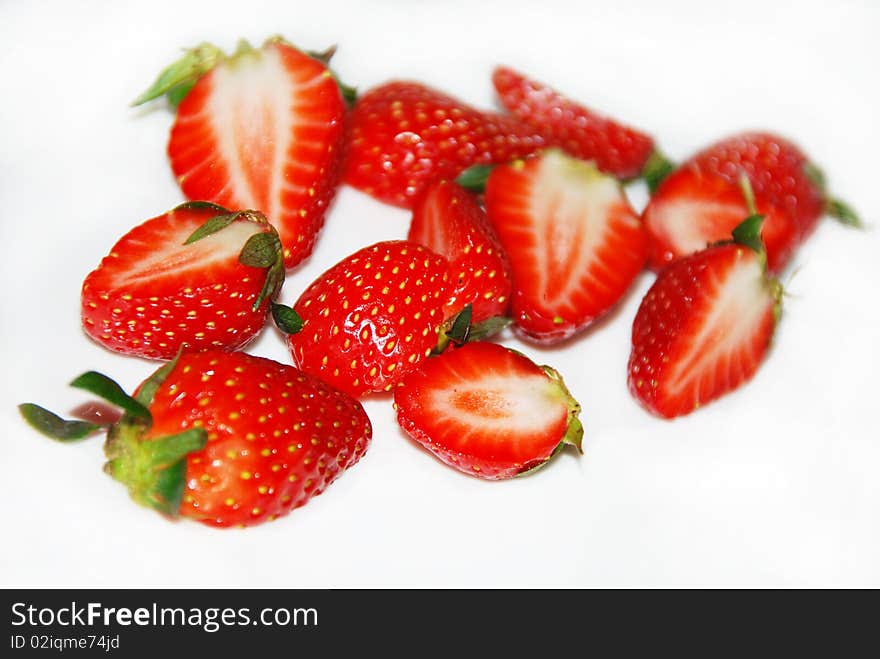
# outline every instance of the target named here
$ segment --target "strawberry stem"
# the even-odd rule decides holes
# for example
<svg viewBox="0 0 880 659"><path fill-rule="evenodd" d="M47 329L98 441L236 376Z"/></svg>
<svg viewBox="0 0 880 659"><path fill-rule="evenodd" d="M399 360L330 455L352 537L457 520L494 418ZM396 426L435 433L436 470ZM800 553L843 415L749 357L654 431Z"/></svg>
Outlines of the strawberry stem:
<svg viewBox="0 0 880 659"><path fill-rule="evenodd" d="M495 165L475 165L463 171L457 178L455 182L460 186L465 189L475 193L482 193L485 189L486 182Z"/></svg>
<svg viewBox="0 0 880 659"><path fill-rule="evenodd" d="M662 182L676 167L675 163L668 159L660 152L656 150L651 153L642 170L641 176L645 181L652 196Z"/></svg>
<svg viewBox="0 0 880 659"><path fill-rule="evenodd" d="M131 103L132 106L137 106L165 95L172 108L176 108L190 90L201 77L216 66L225 56L222 50L212 44L206 42L186 51L182 57L161 71L154 83Z"/></svg>

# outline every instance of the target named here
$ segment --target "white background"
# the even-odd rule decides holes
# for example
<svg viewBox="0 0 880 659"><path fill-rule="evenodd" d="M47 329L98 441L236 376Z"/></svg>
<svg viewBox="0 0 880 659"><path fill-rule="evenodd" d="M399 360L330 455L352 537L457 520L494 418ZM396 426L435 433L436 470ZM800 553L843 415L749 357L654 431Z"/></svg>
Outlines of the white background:
<svg viewBox="0 0 880 659"><path fill-rule="evenodd" d="M560 370L584 409L585 455L566 454L532 477L499 483L482 482L449 470L398 431L387 396L365 401L376 435L367 456L317 499L279 521L247 530L216 531L192 522L171 523L129 501L124 488L102 473L101 440L61 447L32 432L18 417L15 404L33 400L65 414L89 395L66 387L75 375L92 368L114 375L129 390L155 369L155 364L110 353L88 340L79 328L79 288L85 275L128 228L183 201L166 163L165 144L173 116L161 105L135 110L127 106L183 48L207 39L231 50L239 36L257 43L278 32L308 50L340 44L334 66L345 80L364 89L394 77L414 77L484 108L495 104L489 73L497 63L512 65L592 106L653 133L669 156L679 159L709 142L746 127L774 129L794 139L827 171L833 190L876 226L880 217L877 63L880 59L880 5L873 2L641 2L311 2L15 2L3 0L0 7L0 179L3 377L0 381L0 504L2 508L0 584L13 586L534 587L880 586L880 433L877 428L880 253L877 231L853 232L826 220L784 277L789 293L774 349L752 384L688 417L670 423L648 416L629 396L625 385L630 323L652 276L646 273L613 317L559 350L535 349L504 335L503 341ZM342 187L312 259L288 277L281 299L290 304L313 278L338 259L368 242L405 236L410 215ZM277 331L269 328L249 351L289 362ZM633 202L641 208L645 191L632 188Z"/></svg>

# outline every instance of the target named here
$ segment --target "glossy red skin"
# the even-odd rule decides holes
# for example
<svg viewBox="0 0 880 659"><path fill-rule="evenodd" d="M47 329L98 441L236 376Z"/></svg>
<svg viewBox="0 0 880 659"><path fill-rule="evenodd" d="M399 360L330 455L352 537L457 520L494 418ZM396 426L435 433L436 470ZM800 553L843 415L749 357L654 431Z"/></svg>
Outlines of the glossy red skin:
<svg viewBox="0 0 880 659"><path fill-rule="evenodd" d="M194 427L204 428L209 440L204 449L188 454L186 465L186 488L179 514L212 526L252 526L286 514L320 493L365 454L373 435L370 422L359 402L293 367L245 353L211 352L184 354L157 391L149 408L154 422L144 439L173 435Z"/></svg>
<svg viewBox="0 0 880 659"><path fill-rule="evenodd" d="M505 431L489 433L452 421L438 420L440 416L431 404L431 393L438 390L453 390L461 383L476 380L488 374L502 378L535 377L549 378L541 368L522 355L497 344L486 342L472 342L448 350L426 362L422 368L409 375L394 392L398 423L411 437L447 465L469 475L488 480L507 479L544 463L551 457L565 435L568 424L568 410L564 398L560 397L558 414L548 419L539 431L524 432L515 423ZM480 405L478 400L470 404L461 403L467 407Z"/></svg>
<svg viewBox="0 0 880 659"><path fill-rule="evenodd" d="M661 271L639 307L632 327L632 349L628 364L628 386L631 393L648 411L660 417L671 418L687 414L737 388L753 377L766 355L774 332L778 310L778 300L773 290L768 290L766 297L755 300L755 304L764 306L759 322L755 324L746 342L738 346L736 357L726 370L723 366L709 372L688 374L702 377L699 385L687 387L684 391L675 391L673 373L696 340L701 321L711 313L715 299L715 284L740 263L756 261L759 257L754 251L742 246L730 243L701 251L678 260ZM713 344L706 344L700 349L711 352ZM771 281L765 279L765 286L772 287Z"/></svg>
<svg viewBox="0 0 880 659"><path fill-rule="evenodd" d="M511 287L510 265L503 249L482 208L473 196L454 182L446 179L437 179L428 186L415 204L407 240L424 245L449 260L453 289L444 315L448 318L457 314L468 304L472 305L471 322L475 324L493 317L506 315L510 303Z"/></svg>
<svg viewBox="0 0 880 659"><path fill-rule="evenodd" d="M531 153L545 145L545 140L530 126L512 117L477 110L448 95L416 82L393 81L369 90L359 98L351 114L351 134L346 158L344 180L350 185L383 202L410 209L427 184L435 178L453 178L472 165L505 162Z"/></svg>
<svg viewBox="0 0 880 659"><path fill-rule="evenodd" d="M658 243L653 251L652 264L656 268L683 255L673 249L652 228L651 214L656 213L656 208L669 200L684 197L708 197L710 193L720 198L740 200L742 211L739 222L749 215L741 189L740 174L745 172L752 187L758 212L766 215L763 233L771 271L779 272L786 266L798 248L813 232L827 205L826 191L809 174L811 166L806 156L796 145L781 137L766 133L743 133L718 142L697 153L661 183L644 212L645 221ZM728 239L731 230L738 222L725 215L718 218L717 226L706 228L706 244Z"/></svg>
<svg viewBox="0 0 880 659"><path fill-rule="evenodd" d="M384 241L364 248L345 258L317 278L292 306L303 320L302 330L287 337L294 362L304 371L321 378L336 388L356 397L370 393L389 390L410 372L418 368L436 345L449 294L448 265L445 259L422 246L408 241Z"/></svg>
<svg viewBox="0 0 880 659"><path fill-rule="evenodd" d="M492 80L501 101L505 108L519 118L538 129L550 145L559 147L577 158L594 161L600 170L621 178L632 178L640 174L654 149L653 139L644 133L603 116L566 97L543 83L528 78L508 67L497 67L493 73Z"/></svg>
<svg viewBox="0 0 880 659"><path fill-rule="evenodd" d="M523 162L495 167L489 177L485 191L487 214L510 261L513 281L511 311L515 331L528 341L549 345L556 344L582 331L610 310L623 296L644 267L647 255L648 237L622 191L619 201L610 211L607 222L614 227L610 237L605 241L600 261L587 271L578 273L571 263L554 263L552 269L542 273L542 265L533 260L535 245L521 229L534 223L530 198L539 193L535 174L541 157L532 157ZM583 278L583 282L572 296L564 301L569 307L563 313L558 306L547 303L548 296L567 287L573 276ZM586 279L593 276L603 279L601 287Z"/></svg>
<svg viewBox="0 0 880 659"><path fill-rule="evenodd" d="M82 324L86 333L106 348L129 355L153 359L172 359L183 345L193 351L218 348L233 350L242 348L257 336L265 324L268 304L263 302L255 311L253 306L265 283L267 270L243 265L235 254L206 268L195 270L172 269L162 276L120 287L114 279L135 264L149 258L168 239L162 234L183 227L189 235L219 212L209 208L195 209L179 208L146 221L123 236L84 281L81 293Z"/></svg>
<svg viewBox="0 0 880 659"><path fill-rule="evenodd" d="M275 135L249 141L242 138L238 145L242 159L246 161L250 194L237 196L229 184L231 166L220 153L217 136L208 120L218 69L225 66L236 67L235 62L219 65L200 79L179 105L167 147L170 164L183 192L189 199L210 201L234 210L250 208L262 211L277 229L284 248L285 267L293 268L311 253L340 180L345 134L346 107L337 84L324 64L291 46L280 43L269 43L260 50L278 52L292 82L297 85L309 85L308 98L299 100L292 94L290 111L305 121L293 122L290 150L278 156L282 169L280 175L286 187L282 194L280 212L270 214L275 159Z"/></svg>

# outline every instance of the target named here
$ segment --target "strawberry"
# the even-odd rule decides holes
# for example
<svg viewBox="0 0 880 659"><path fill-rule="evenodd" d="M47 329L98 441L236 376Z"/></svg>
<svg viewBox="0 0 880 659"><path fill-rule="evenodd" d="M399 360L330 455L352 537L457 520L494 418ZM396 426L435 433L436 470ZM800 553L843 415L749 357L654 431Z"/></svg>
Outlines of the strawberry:
<svg viewBox="0 0 880 659"><path fill-rule="evenodd" d="M734 241L716 245L682 258L663 269L641 303L633 324L631 354L628 367L628 382L631 393L649 412L668 418L684 415L738 387L752 377L766 356L781 308L781 285L766 273L766 256L760 240L761 215L752 215L734 230Z"/></svg>
<svg viewBox="0 0 880 659"><path fill-rule="evenodd" d="M126 411L118 422L106 427L79 420L66 421L32 403L19 406L24 418L40 432L65 441L76 440L103 429L107 431L105 471L128 487L133 500L169 516L190 518L212 526L249 526L272 520L300 506L319 493L362 457L369 445L373 429L359 402L293 367L242 353L210 351L183 354L162 367L130 396L108 377L91 371L74 380L72 385L97 394Z"/></svg>
<svg viewBox="0 0 880 659"><path fill-rule="evenodd" d="M549 150L538 156L497 167L489 174L485 191L485 202L488 216L511 263L513 286L511 305L514 327L525 338L547 344L559 342L582 330L605 313L622 297L644 265L646 259L647 239L640 222L617 180L598 171L594 164L574 159L557 150Z"/></svg>
<svg viewBox="0 0 880 659"><path fill-rule="evenodd" d="M684 255L701 250L709 244L724 239L748 212L747 203L741 192L739 182L742 175L747 177L753 189L757 211L765 217L762 237L766 247L769 269L777 273L787 265L798 247L809 237L823 213L827 212L850 224L858 224L858 219L850 208L828 196L822 174L796 145L781 137L766 133L743 133L720 141L694 155L661 182L643 214L645 225L652 237L650 261L655 270Z"/></svg>
<svg viewBox="0 0 880 659"><path fill-rule="evenodd" d="M620 178L631 178L641 175L652 155L658 158L652 137L603 116L566 97L543 83L527 78L522 74L507 67L497 67L493 73L492 80L503 106L517 117L531 125L543 135L549 145L560 147L573 156L583 160L593 160L600 170Z"/></svg>
<svg viewBox="0 0 880 659"><path fill-rule="evenodd" d="M506 313L511 292L511 278L508 260L483 210L474 197L454 182L444 179L438 179L429 185L415 203L407 240L421 244L449 260L453 288L444 315L450 317L458 313L468 304L472 305L471 322L475 324Z"/></svg>
<svg viewBox="0 0 880 659"><path fill-rule="evenodd" d="M87 276L82 287L82 323L87 334L106 347L119 352L154 359L171 359L183 345L190 351L214 348L237 349L243 347L259 333L265 323L268 305L263 303L275 296L284 279L281 246L276 232L261 214L253 211L232 212L210 203L190 202L147 221L131 230L118 241L96 269Z"/></svg>
<svg viewBox="0 0 880 659"><path fill-rule="evenodd" d="M490 480L504 479L541 467L568 443L581 450L583 427L578 418L580 406L571 396L558 373L550 367L538 366L521 354L494 343L477 341L454 347L429 360L418 370L408 375L393 392L398 423L410 436L449 466L471 475Z"/></svg>
<svg viewBox="0 0 880 659"><path fill-rule="evenodd" d="M300 296L286 316L274 307L279 327L291 333L288 340L294 362L303 370L354 396L391 389L404 376L418 367L436 345L449 295L448 264L443 257L418 244L406 241L384 241L364 248L345 258L318 277Z"/></svg>
<svg viewBox="0 0 880 659"><path fill-rule="evenodd" d="M285 265L291 269L310 254L339 180L346 108L342 91L323 60L304 53L275 37L256 50L242 41L234 54L228 56L209 43L188 51L182 59L165 69L151 88L135 101L137 105L167 93L172 104L179 103L167 148L171 166L185 195L190 199L211 201L233 209L253 208L262 211L277 228L284 248Z"/></svg>
<svg viewBox="0 0 880 659"><path fill-rule="evenodd" d="M450 96L416 82L394 81L379 86L363 94L355 104L351 117L351 135L346 160L344 177L346 182L381 201L408 208L431 180L438 177L453 178L471 165L503 162L529 154L544 145L544 140L533 128L514 118L477 110Z"/></svg>

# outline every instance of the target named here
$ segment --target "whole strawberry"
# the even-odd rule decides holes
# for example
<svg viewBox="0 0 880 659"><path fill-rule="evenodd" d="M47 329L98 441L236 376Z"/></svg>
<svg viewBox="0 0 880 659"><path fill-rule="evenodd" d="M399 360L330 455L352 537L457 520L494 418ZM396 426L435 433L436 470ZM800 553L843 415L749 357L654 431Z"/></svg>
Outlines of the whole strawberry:
<svg viewBox="0 0 880 659"><path fill-rule="evenodd" d="M571 155L583 160L592 160L600 170L620 178L631 178L642 174L651 156L656 154L653 139L645 133L621 124L585 107L544 84L531 79L508 67L497 67L493 73L492 80L501 102L507 110L539 131L550 145L561 148Z"/></svg>
<svg viewBox="0 0 880 659"><path fill-rule="evenodd" d="M420 245L406 241L385 241L366 247L343 259L317 278L303 293L293 306L296 329L286 321L279 323L286 330L299 329L287 337L294 362L303 370L354 396L391 389L401 378L418 367L436 345L449 295L448 264L443 257ZM280 317L276 305L276 321Z"/></svg>
<svg viewBox="0 0 880 659"><path fill-rule="evenodd" d="M241 353L211 351L185 354L163 366L137 389L133 397L126 395L115 382L93 371L80 376L71 384L101 396L125 411L120 420L108 428L77 420L66 421L32 403L19 406L24 418L39 431L62 441L78 440L102 429L107 431L105 472L128 487L133 500L171 517L186 517L213 526L249 526L272 520L302 505L325 488L362 457L371 440L372 427L359 402L291 366Z"/></svg>
<svg viewBox="0 0 880 659"><path fill-rule="evenodd" d="M423 367L406 377L393 392L399 425L415 440L449 466L476 477L491 480L510 478L542 466L568 444L580 449L584 429L579 419L580 406L571 396L558 373L553 368L537 365L521 354L497 344L478 341L451 348L427 361Z"/></svg>
<svg viewBox="0 0 880 659"><path fill-rule="evenodd" d="M781 285L767 273L766 257L760 237L761 215L752 215L734 230L734 240L713 246L682 258L663 269L641 303L632 327L632 348L628 368L628 382L631 393L650 412L665 418L685 415L740 386L754 375L766 356L781 309Z"/></svg>
<svg viewBox="0 0 880 659"><path fill-rule="evenodd" d="M165 69L151 88L135 101L136 105L166 94L177 112L167 147L171 167L185 195L190 199L211 201L232 209L252 208L263 212L277 229L283 245L285 266L293 267L310 254L339 181L346 107L343 92L325 64L330 55L312 56L275 37L256 50L243 40L230 56L208 43L187 51L183 58Z"/></svg>
<svg viewBox="0 0 880 659"><path fill-rule="evenodd" d="M344 176L347 183L383 202L409 208L430 181L436 178L454 178L470 165L504 162L533 152L544 145L544 139L531 127L515 118L477 110L450 96L416 82L394 81L379 86L360 96L351 114L351 131Z"/></svg>
<svg viewBox="0 0 880 659"><path fill-rule="evenodd" d="M264 326L269 303L284 282L284 271L278 235L262 214L252 211L232 212L210 203L189 202L139 225L123 236L84 281L81 294L83 327L89 336L109 349L131 355L155 359L171 359L182 346L191 351L218 348L233 350L242 348L258 334Z"/></svg>
<svg viewBox="0 0 880 659"><path fill-rule="evenodd" d="M724 139L695 154L661 182L643 213L645 225L652 237L651 264L655 269L725 238L749 211L739 183L746 176L752 188L757 211L765 217L762 234L770 270L778 273L788 264L798 248L812 233L822 215L828 213L849 224L860 223L853 211L841 202L830 198L821 172L795 144L779 136L767 133L743 133Z"/></svg>
<svg viewBox="0 0 880 659"><path fill-rule="evenodd" d="M469 303L472 307L471 323L477 324L492 318L505 315L509 306L511 291L510 265L494 231L476 198L453 181L439 178L429 185L415 203L407 240L424 245L449 260L452 289L445 315L450 317L458 313Z"/></svg>

